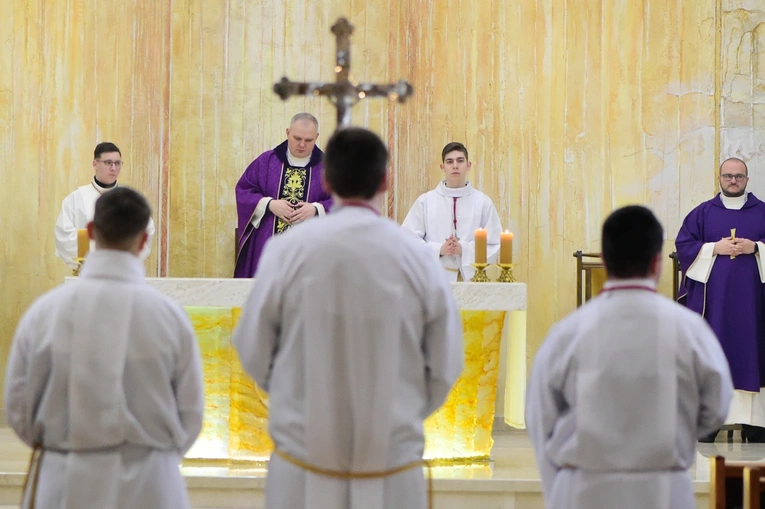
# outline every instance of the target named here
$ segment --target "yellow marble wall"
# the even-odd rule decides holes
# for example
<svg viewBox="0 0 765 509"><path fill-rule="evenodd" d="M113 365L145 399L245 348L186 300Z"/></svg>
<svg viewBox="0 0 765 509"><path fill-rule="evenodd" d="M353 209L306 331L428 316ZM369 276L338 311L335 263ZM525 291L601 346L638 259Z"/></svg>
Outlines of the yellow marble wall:
<svg viewBox="0 0 765 509"><path fill-rule="evenodd" d="M62 199L79 185L87 184L93 173L92 164L94 145L103 140L113 141L122 149L125 162L120 181L145 192L158 219L161 168L166 162L166 128L170 13L166 3L121 1L109 2L0 0L0 389L4 381L5 362L17 320L32 300L72 273L54 255L53 229ZM146 266L150 275L157 272L157 245Z"/></svg>
<svg viewBox="0 0 765 509"><path fill-rule="evenodd" d="M289 117L298 110L313 110L322 121L322 141L334 127L333 110L324 99L292 99L283 104L271 93L271 85L285 74L294 79L331 79L334 41L328 29L337 16L346 15L359 29L353 43L353 70L359 80L390 81L403 76L415 85L415 98L403 106L366 100L354 109L354 123L371 126L389 142L393 155L390 214L400 221L418 194L432 188L439 178L438 154L448 140L464 140L471 152L474 182L495 200L504 224L516 233L516 277L529 284L529 356L533 354L549 326L575 307L575 249L598 250L600 222L614 207L631 202L647 203L659 214L671 242L686 211L715 192L714 172L719 156L740 154L752 161L753 190L765 186L757 168L763 146L762 25L765 0L633 0L626 2L555 0L393 2L382 0L309 0L299 3L262 0L143 2L33 2L0 0L0 208L0 359L4 359L17 318L32 299L61 280L67 271L53 256L52 228L61 198L90 175L91 148L101 139L112 139L125 149L124 181L146 192L155 207L161 234L148 272L174 276L227 276L233 270L235 213L234 186L245 166L263 150L281 141ZM663 292L670 293L668 273L662 283Z"/></svg>

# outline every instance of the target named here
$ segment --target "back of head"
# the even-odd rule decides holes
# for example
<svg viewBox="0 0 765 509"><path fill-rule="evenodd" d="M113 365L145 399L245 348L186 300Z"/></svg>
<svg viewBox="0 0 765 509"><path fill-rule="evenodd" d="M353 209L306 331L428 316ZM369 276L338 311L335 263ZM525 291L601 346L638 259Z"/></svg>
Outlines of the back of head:
<svg viewBox="0 0 765 509"><path fill-rule="evenodd" d="M362 128L348 127L335 132L329 140L326 146L324 159L325 169L325 179L334 193L341 198L350 198L371 199L377 194L386 178L388 159L388 152L383 142L377 135L370 131Z"/></svg>
<svg viewBox="0 0 765 509"><path fill-rule="evenodd" d="M442 162L444 162L447 154L454 151L458 151L463 153L466 160L469 160L468 152L466 148L462 143L456 142L450 142L443 148L442 153Z"/></svg>
<svg viewBox="0 0 765 509"><path fill-rule="evenodd" d="M102 154L109 153L113 153L115 152L121 155L121 151L119 149L114 143L108 142L102 142L97 145L94 151L94 159L98 159Z"/></svg>
<svg viewBox="0 0 765 509"><path fill-rule="evenodd" d="M609 277L624 279L629 278L641 278L649 276L653 262L662 249L663 237L663 228L652 212L647 208L640 206L626 206L615 211L608 217L604 223L602 231L602 255Z"/></svg>
<svg viewBox="0 0 765 509"><path fill-rule="evenodd" d="M93 223L94 223L95 237L99 247L120 250L130 250L138 237L144 234L150 220L151 210L147 201L139 192L127 187L119 187L104 193L96 202Z"/></svg>

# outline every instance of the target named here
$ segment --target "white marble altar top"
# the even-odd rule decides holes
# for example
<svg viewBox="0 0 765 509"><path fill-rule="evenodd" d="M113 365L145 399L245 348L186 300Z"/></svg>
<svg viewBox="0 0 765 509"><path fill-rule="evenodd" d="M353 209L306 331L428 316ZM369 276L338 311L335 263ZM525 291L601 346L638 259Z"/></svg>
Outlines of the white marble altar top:
<svg viewBox="0 0 765 509"><path fill-rule="evenodd" d="M215 307L239 307L243 305L255 282L255 279L177 278L146 278L147 283L164 294L169 296L184 306ZM527 288L525 283L488 283L452 282L451 286L460 309L469 310L526 310L527 300ZM77 278L65 278L69 281Z"/></svg>

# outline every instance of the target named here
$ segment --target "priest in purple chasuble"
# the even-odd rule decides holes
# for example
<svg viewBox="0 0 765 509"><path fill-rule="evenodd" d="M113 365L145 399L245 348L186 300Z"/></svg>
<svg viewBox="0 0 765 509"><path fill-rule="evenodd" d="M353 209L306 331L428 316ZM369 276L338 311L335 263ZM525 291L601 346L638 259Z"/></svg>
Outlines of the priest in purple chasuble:
<svg viewBox="0 0 765 509"><path fill-rule="evenodd" d="M676 240L677 254L683 273L683 282L680 289L680 302L703 316L716 334L727 357L736 391L730 409L726 424L743 424L742 439L751 443L765 440L765 398L760 389L765 386L765 275L762 263L762 251L765 247L765 204L751 193L747 193L748 171L746 164L741 159L731 158L721 164L719 179L721 193L693 209L684 220ZM714 441L714 434L703 440Z"/></svg>
<svg viewBox="0 0 765 509"><path fill-rule="evenodd" d="M323 152L315 145L318 137L318 121L312 114L298 113L292 118L285 141L273 149L263 153L248 166L236 186L236 196L238 220L238 231L236 263L234 278L252 278L265 244L274 235L283 233L292 226L314 217L326 215L331 206L331 197L322 186L323 162Z"/></svg>

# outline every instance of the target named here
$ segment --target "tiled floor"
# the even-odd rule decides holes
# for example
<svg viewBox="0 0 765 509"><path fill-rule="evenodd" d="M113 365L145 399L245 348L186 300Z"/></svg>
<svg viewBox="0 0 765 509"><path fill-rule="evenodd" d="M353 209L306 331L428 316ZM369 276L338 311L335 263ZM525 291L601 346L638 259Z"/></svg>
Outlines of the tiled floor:
<svg viewBox="0 0 765 509"><path fill-rule="evenodd" d="M513 431L495 433L495 443L492 453L493 460L490 465L441 467L434 468L435 506L440 509L468 509L474 507L504 507L516 509L531 509L542 508L539 478L529 440L524 432ZM183 467L194 508L261 508L265 471L261 469L197 465ZM8 428L0 428L0 509L15 509L29 456L29 449L19 441ZM696 482L697 497L701 508L708 490L709 468L708 457L721 454L731 461L765 461L765 444L729 444L722 441L726 438L721 433L716 444L699 444L696 460L691 472Z"/></svg>

